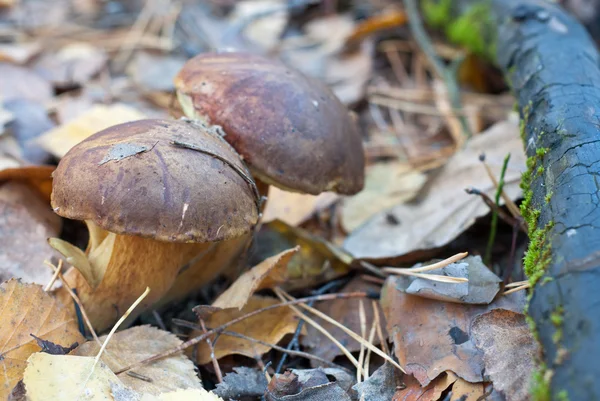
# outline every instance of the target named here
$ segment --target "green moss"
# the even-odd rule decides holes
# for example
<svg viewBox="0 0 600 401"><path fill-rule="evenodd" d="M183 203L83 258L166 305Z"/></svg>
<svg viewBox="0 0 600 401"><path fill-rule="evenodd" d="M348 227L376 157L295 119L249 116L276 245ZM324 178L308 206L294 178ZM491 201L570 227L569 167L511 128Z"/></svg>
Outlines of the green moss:
<svg viewBox="0 0 600 401"><path fill-rule="evenodd" d="M428 24L436 28L440 28L444 26L451 18L452 0L442 0L438 1L434 0L423 0L421 4L422 8L423 15Z"/></svg>
<svg viewBox="0 0 600 401"><path fill-rule="evenodd" d="M552 337L553 343L558 344L562 340L563 336L564 309L561 307L559 307L551 313L550 319L553 325L556 329Z"/></svg>
<svg viewBox="0 0 600 401"><path fill-rule="evenodd" d="M545 166L542 165L538 166L536 173L536 176L541 176L544 172L544 167Z"/></svg>
<svg viewBox="0 0 600 401"><path fill-rule="evenodd" d="M489 30L489 25L491 25L490 6L488 2L475 3L465 12L454 20L447 26L446 31L447 37L454 43L464 46L473 52L479 54L485 54L488 52L495 56L495 49L490 48L491 44L486 42L486 34Z"/></svg>
<svg viewBox="0 0 600 401"><path fill-rule="evenodd" d="M548 233L553 226L553 222L549 222L544 228L536 228L530 235L530 242L524 258L524 270L529 279L532 288L544 274L551 259L551 247L547 237Z"/></svg>
<svg viewBox="0 0 600 401"><path fill-rule="evenodd" d="M536 150L536 154L538 157L542 157L546 155L548 153L549 149L550 148L537 148Z"/></svg>
<svg viewBox="0 0 600 401"><path fill-rule="evenodd" d="M546 204L550 204L549 203L553 195L553 191L551 190L546 194L544 199Z"/></svg>
<svg viewBox="0 0 600 401"><path fill-rule="evenodd" d="M551 401L551 394L550 383L548 377L546 365L542 363L537 371L534 372L532 379L532 384L531 393L533 401Z"/></svg>
<svg viewBox="0 0 600 401"><path fill-rule="evenodd" d="M560 390L562 391L558 392L557 397L556 397L558 401L569 401L568 392L565 390Z"/></svg>

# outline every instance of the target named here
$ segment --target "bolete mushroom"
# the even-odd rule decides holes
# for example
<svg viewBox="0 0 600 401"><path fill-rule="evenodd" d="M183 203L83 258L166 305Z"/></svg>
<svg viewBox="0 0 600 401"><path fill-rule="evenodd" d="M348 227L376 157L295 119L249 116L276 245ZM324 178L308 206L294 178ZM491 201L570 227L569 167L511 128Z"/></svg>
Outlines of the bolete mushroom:
<svg viewBox="0 0 600 401"><path fill-rule="evenodd" d="M175 78L178 98L186 115L191 118L222 127L227 141L234 147L248 165L256 180L290 191L318 194L325 191L333 191L343 194L355 194L362 189L364 181L364 156L361 137L354 120L344 106L326 86L277 61L245 53L204 53L189 60Z"/></svg>
<svg viewBox="0 0 600 401"><path fill-rule="evenodd" d="M213 248L211 242L234 243L251 231L259 217L259 198L257 189L243 162L231 147L210 129L190 122L161 120L142 120L111 127L88 138L70 150L60 162L53 176L52 206L59 215L71 219L84 220L90 228L90 242L85 257L72 249L63 250L75 266L64 275L69 286L75 287L95 327L99 330L107 329L143 291L148 285L152 292L136 310L138 314L165 295L186 263ZM231 258L225 253L222 258Z"/></svg>

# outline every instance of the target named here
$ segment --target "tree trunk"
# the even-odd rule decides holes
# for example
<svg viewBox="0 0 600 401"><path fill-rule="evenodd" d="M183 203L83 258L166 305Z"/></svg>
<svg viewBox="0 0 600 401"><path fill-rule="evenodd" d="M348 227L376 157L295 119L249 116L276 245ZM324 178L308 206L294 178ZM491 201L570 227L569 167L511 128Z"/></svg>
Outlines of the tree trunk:
<svg viewBox="0 0 600 401"><path fill-rule="evenodd" d="M492 59L503 72L517 99L529 169L523 176L524 200L522 210L529 226L530 244L525 260L525 272L535 284L528 311L534 329L542 346L543 354L535 380L534 400L600 400L600 187L600 79L599 56L593 42L583 27L556 4L538 0L421 0L423 17L431 26L443 29L448 38Z"/></svg>

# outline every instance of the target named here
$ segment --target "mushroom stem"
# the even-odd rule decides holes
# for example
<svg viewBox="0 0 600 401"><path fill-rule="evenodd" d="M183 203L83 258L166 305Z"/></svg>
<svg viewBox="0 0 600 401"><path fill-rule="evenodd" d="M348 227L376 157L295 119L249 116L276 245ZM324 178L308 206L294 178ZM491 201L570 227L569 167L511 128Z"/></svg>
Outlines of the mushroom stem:
<svg viewBox="0 0 600 401"><path fill-rule="evenodd" d="M77 289L80 298L94 327L99 331L109 328L146 287L151 287L151 293L129 318L130 321L161 299L171 288L176 279L181 267L194 256L210 247L213 243L170 243L139 237L109 233L88 257L96 276L101 278L96 288L89 284L75 266L71 268L64 274L68 285ZM213 267L204 265L205 276L215 275L219 272L209 272ZM221 266L214 266L216 271ZM58 290L67 292L64 288Z"/></svg>

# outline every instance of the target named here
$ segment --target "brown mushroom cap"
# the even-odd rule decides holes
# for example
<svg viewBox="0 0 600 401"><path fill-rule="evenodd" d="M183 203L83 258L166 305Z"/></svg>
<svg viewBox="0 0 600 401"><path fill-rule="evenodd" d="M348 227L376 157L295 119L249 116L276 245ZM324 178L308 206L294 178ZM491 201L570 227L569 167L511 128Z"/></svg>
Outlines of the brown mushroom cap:
<svg viewBox="0 0 600 401"><path fill-rule="evenodd" d="M242 175L250 176L243 163L233 149L219 137L198 125L182 121L154 120L141 120L114 126L93 135L70 150L61 161L53 175L52 206L59 215L72 219L93 221L104 229L119 234L137 235L162 241L185 242L202 242L223 240L237 237L249 231L258 221L257 197L251 185ZM174 141L184 142L203 151L175 146Z"/></svg>
<svg viewBox="0 0 600 401"><path fill-rule="evenodd" d="M201 119L208 123L222 126L226 134L225 138L243 157L256 177L270 184L289 190L315 194L330 190L345 194L354 194L362 189L364 181L364 155L361 138L355 123L344 106L326 86L288 67L280 62L245 53L206 53L189 60L175 79L179 99L188 117Z"/></svg>

